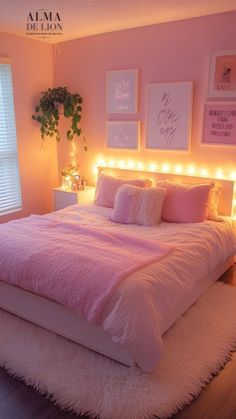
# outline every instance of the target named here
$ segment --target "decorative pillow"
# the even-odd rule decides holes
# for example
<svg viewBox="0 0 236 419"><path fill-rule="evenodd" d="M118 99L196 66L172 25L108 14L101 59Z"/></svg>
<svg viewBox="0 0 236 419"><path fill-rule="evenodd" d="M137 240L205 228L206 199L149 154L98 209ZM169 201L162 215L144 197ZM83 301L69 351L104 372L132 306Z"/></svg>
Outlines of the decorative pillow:
<svg viewBox="0 0 236 419"><path fill-rule="evenodd" d="M209 201L208 216L207 218L214 221L222 221L222 219L219 215L218 211L221 193L222 193L222 188L216 186L212 188L210 192Z"/></svg>
<svg viewBox="0 0 236 419"><path fill-rule="evenodd" d="M158 181L157 186L162 188L166 188L166 196L163 208L162 219L169 222L184 223L191 223L202 222L208 218L208 210L210 193L215 184L209 184L189 185L167 181Z"/></svg>
<svg viewBox="0 0 236 419"><path fill-rule="evenodd" d="M158 225L161 219L161 215L165 194L165 190L160 188L142 188L130 185L122 185L118 190L116 194L114 207L112 216L111 217L112 220L119 223L130 224L137 224L141 225L148 226Z"/></svg>
<svg viewBox="0 0 236 419"><path fill-rule="evenodd" d="M114 202L116 193L119 187L125 184L132 185L144 188L152 186L152 179L133 179L117 178L101 173L98 179L96 187L95 198L95 205L113 208L114 206Z"/></svg>

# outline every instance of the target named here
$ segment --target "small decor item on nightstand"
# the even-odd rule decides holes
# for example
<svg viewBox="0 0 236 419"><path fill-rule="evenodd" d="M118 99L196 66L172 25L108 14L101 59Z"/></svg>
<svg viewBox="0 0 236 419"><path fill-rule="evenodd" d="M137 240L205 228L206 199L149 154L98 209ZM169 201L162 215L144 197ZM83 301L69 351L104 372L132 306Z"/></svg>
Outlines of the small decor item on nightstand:
<svg viewBox="0 0 236 419"><path fill-rule="evenodd" d="M70 189L74 191L83 190L85 187L85 178L80 176L78 166L77 166L69 165L71 166L66 166L62 171L61 173L63 181L62 183L62 187L66 189Z"/></svg>

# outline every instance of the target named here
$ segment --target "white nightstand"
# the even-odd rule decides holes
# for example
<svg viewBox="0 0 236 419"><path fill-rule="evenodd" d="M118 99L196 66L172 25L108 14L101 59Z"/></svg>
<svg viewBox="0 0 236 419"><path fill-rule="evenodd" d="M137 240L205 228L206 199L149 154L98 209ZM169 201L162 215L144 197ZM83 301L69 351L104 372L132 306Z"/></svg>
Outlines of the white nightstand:
<svg viewBox="0 0 236 419"><path fill-rule="evenodd" d="M71 205L78 203L84 204L88 203L88 204L93 202L94 198L95 191L95 187L89 186L88 186L83 190L75 191L63 189L62 187L54 188L53 187L54 203L54 211L59 210Z"/></svg>

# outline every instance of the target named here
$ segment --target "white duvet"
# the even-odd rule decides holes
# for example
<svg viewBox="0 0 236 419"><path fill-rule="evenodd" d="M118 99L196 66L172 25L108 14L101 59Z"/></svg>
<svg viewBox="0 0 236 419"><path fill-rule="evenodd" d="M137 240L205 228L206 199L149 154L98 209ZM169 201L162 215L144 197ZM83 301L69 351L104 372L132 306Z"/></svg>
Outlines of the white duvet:
<svg viewBox="0 0 236 419"><path fill-rule="evenodd" d="M121 344L130 352L137 364L147 371L154 370L162 351L162 335L178 318L201 294L211 284L212 278L205 278L231 256L236 253L236 243L232 220L226 217L224 222L207 221L202 223L188 224L161 223L158 227L147 227L131 225L116 224L109 219L112 210L108 208L98 207L94 205L84 206L75 205L57 212L58 216L72 219L86 225L98 225L106 229L115 227L120 231L125 231L135 236L140 236L167 243L172 243L176 249L163 259L133 273L120 283L109 302L106 306L102 316L102 328L111 335L114 342ZM139 254L133 256L138 258Z"/></svg>

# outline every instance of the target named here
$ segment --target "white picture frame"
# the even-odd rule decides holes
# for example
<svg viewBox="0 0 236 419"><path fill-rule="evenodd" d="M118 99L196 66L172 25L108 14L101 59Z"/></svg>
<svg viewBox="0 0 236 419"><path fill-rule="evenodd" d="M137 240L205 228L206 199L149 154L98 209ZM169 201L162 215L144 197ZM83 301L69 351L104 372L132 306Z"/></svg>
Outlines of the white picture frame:
<svg viewBox="0 0 236 419"><path fill-rule="evenodd" d="M129 70L107 71L107 112L111 114L118 113L138 113L138 95L139 73L137 69L133 69Z"/></svg>
<svg viewBox="0 0 236 419"><path fill-rule="evenodd" d="M137 150L139 149L140 127L140 121L107 121L107 147L115 149L124 149Z"/></svg>
<svg viewBox="0 0 236 419"><path fill-rule="evenodd" d="M169 83L163 83L149 84L147 87L147 125L146 148L155 149L173 150L184 151L189 151L190 145L192 118L193 90L193 82L171 82Z"/></svg>
<svg viewBox="0 0 236 419"><path fill-rule="evenodd" d="M224 51L218 51L210 53L209 74L208 93L208 97L211 98L217 97L218 98L232 98L236 99L236 50L228 50Z"/></svg>

